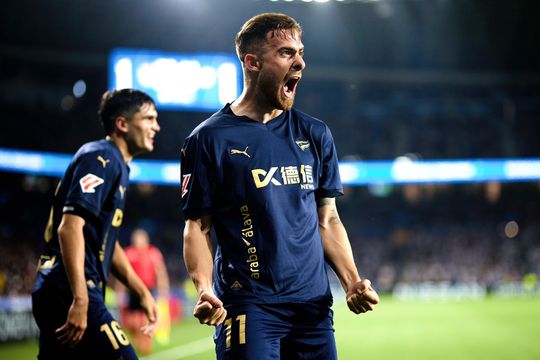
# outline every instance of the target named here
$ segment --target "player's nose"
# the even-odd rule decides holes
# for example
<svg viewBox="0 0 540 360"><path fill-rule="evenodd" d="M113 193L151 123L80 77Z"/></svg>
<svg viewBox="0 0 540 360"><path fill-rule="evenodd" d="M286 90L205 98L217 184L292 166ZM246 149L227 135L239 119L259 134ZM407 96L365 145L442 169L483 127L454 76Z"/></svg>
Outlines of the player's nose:
<svg viewBox="0 0 540 360"><path fill-rule="evenodd" d="M156 118L156 121L155 119L152 125L152 129L156 132L159 132L161 128L160 127L159 123Z"/></svg>
<svg viewBox="0 0 540 360"><path fill-rule="evenodd" d="M303 58L298 52L295 57L295 60L293 64L293 70L298 71L302 71L306 66L305 60Z"/></svg>

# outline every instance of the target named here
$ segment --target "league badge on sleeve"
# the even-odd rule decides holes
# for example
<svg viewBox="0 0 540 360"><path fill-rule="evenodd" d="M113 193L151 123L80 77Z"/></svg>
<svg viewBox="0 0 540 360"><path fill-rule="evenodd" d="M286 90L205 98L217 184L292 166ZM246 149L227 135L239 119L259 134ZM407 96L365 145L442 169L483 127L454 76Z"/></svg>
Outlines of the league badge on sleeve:
<svg viewBox="0 0 540 360"><path fill-rule="evenodd" d="M186 174L182 176L182 198L184 197L187 192L188 192L187 187L188 186L191 175L192 174Z"/></svg>
<svg viewBox="0 0 540 360"><path fill-rule="evenodd" d="M88 173L88 174L81 178L79 182L80 185L83 193L95 193L95 188L104 183L103 179L91 173Z"/></svg>

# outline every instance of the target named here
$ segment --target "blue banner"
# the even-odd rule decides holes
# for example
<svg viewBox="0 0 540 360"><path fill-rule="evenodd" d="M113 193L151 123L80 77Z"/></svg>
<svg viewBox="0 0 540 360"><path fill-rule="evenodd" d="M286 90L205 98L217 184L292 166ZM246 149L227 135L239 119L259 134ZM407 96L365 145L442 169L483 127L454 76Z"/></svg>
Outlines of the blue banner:
<svg viewBox="0 0 540 360"><path fill-rule="evenodd" d="M423 183L457 183L499 181L505 182L516 181L540 181L540 158L522 159L496 159L436 160L416 161L405 158L399 158L392 161L369 161L343 162L339 164L343 185L400 184ZM0 171L49 176L61 177L73 156L68 154L45 153L21 150L5 149L0 148ZM130 181L165 185L180 186L180 166L179 161L135 160L130 163Z"/></svg>

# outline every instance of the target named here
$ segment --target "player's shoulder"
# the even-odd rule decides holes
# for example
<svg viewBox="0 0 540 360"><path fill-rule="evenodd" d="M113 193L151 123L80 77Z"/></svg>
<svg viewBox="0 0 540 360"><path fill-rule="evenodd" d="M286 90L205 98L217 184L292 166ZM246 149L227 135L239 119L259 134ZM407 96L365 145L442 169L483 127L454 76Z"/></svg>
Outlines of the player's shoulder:
<svg viewBox="0 0 540 360"><path fill-rule="evenodd" d="M322 135L330 130L327 125L324 121L306 113L295 108L291 108L291 118L302 125L302 127L308 128L312 131L314 131L320 135Z"/></svg>
<svg viewBox="0 0 540 360"><path fill-rule="evenodd" d="M216 113L215 113L205 120L203 121L196 127L193 130L187 138L211 138L216 137L219 133L221 129L234 125L234 116L228 112L228 105Z"/></svg>
<svg viewBox="0 0 540 360"><path fill-rule="evenodd" d="M304 112L293 107L290 111L293 118L297 119L299 121L307 123L313 125L321 127L327 127L326 123L324 121Z"/></svg>
<svg viewBox="0 0 540 360"><path fill-rule="evenodd" d="M113 142L103 139L89 142L82 145L77 152L74 157L74 162L89 161L100 161L102 166L123 164L120 152L116 145Z"/></svg>
<svg viewBox="0 0 540 360"><path fill-rule="evenodd" d="M210 143L221 138L226 130L237 125L234 114L232 116L228 110L228 105L196 126L186 139L186 143L193 141L203 143Z"/></svg>

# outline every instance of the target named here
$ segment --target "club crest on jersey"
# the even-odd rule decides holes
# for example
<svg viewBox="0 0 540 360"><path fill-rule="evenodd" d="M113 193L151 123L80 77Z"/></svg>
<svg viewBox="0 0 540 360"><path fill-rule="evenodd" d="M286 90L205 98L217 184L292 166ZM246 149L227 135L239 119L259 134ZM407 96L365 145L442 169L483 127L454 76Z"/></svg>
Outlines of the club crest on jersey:
<svg viewBox="0 0 540 360"><path fill-rule="evenodd" d="M187 187L189 183L191 175L192 174L184 174L186 175L182 175L182 193L181 197L183 198L187 193L188 191Z"/></svg>
<svg viewBox="0 0 540 360"><path fill-rule="evenodd" d="M88 173L88 174L81 178L79 182L83 193L95 193L95 188L104 183L103 179L91 173Z"/></svg>
<svg viewBox="0 0 540 360"><path fill-rule="evenodd" d="M299 147L302 151L305 151L308 147L309 149L310 145L309 141L303 140L296 140L295 142Z"/></svg>
<svg viewBox="0 0 540 360"><path fill-rule="evenodd" d="M237 281L236 281L229 287L232 289L237 290L242 288L242 285Z"/></svg>

